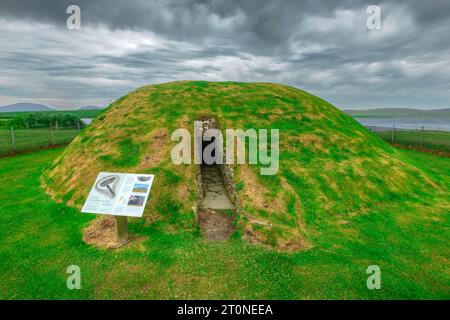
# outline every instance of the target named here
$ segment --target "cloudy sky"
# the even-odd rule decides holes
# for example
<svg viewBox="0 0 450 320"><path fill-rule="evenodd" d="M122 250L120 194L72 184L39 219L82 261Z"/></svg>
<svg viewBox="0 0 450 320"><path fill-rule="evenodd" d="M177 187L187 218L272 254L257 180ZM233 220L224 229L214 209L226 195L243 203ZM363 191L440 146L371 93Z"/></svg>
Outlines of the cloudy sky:
<svg viewBox="0 0 450 320"><path fill-rule="evenodd" d="M85 105L104 105L142 85L186 79L280 82L289 84L319 95L340 108L413 107L428 109L450 107L450 0L373 1L227 0L135 0L69 0L30 0L26 1L0 0L0 105L18 102L35 102L62 108L70 108ZM381 7L381 30L369 30L366 25L367 6L375 3ZM66 27L66 9L71 4L77 4L81 9L81 30L71 30Z"/></svg>

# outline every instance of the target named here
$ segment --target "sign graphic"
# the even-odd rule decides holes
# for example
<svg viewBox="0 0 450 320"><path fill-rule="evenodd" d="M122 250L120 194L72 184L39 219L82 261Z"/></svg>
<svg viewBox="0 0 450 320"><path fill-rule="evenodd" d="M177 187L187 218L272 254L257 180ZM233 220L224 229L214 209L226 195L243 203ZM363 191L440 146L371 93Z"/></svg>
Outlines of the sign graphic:
<svg viewBox="0 0 450 320"><path fill-rule="evenodd" d="M155 175L143 174L130 174L116 173L100 172L81 211L87 213L103 214L119 216L141 217L142 216L153 181Z"/></svg>

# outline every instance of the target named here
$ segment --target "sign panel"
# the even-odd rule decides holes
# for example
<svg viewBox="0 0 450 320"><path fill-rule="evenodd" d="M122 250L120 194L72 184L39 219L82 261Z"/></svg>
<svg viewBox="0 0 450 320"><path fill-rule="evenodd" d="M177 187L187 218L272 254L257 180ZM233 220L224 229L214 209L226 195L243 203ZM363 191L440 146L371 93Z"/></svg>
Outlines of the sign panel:
<svg viewBox="0 0 450 320"><path fill-rule="evenodd" d="M154 175L146 174L128 174L118 173L100 172L96 180L82 209L82 212L87 213L103 214L121 216L142 217L149 193L154 179Z"/></svg>

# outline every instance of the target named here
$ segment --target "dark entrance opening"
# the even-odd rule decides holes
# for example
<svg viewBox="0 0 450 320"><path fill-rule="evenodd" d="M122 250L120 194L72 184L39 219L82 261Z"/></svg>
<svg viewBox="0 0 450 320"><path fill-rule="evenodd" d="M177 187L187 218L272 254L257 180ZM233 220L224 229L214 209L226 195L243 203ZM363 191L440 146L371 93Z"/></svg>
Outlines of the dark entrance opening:
<svg viewBox="0 0 450 320"><path fill-rule="evenodd" d="M203 196L200 198L197 206L198 222L203 232L206 239L213 240L222 240L228 238L234 230L235 208L228 194L224 181L221 168L222 164L207 164L204 158L205 152L205 148L211 144L216 145L214 137L209 141L202 141L202 164L200 164L200 182ZM214 158L216 154L215 150L211 154Z"/></svg>

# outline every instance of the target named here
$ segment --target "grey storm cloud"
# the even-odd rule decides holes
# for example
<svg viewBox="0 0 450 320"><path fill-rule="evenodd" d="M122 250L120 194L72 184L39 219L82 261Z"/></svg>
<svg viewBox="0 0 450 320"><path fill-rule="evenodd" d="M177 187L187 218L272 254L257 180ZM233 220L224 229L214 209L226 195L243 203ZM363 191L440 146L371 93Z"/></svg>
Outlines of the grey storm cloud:
<svg viewBox="0 0 450 320"><path fill-rule="evenodd" d="M65 0L51 1L42 0L26 1L0 0L0 105L20 101L40 102L59 107L73 107L84 104L105 104L142 85L166 81L190 79L281 82L302 88L320 96L342 108L391 107L413 107L430 108L449 107L450 89L450 0L420 1L334 1L196 0L174 1ZM375 3L381 7L382 30L368 30L366 26L367 6ZM66 26L66 7L76 3L81 9L82 30L69 30Z"/></svg>

